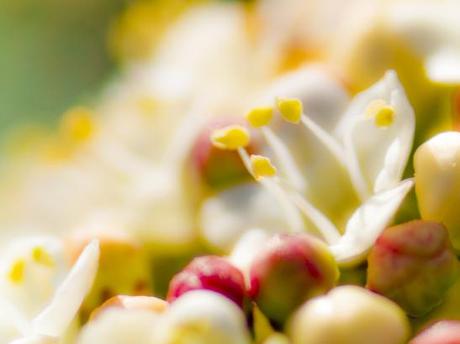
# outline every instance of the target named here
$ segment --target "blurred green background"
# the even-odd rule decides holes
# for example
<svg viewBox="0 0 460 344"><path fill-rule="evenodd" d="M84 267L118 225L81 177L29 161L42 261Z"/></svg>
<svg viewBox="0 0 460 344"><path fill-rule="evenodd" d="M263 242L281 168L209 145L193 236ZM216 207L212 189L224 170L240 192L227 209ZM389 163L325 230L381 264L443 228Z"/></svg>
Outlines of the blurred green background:
<svg viewBox="0 0 460 344"><path fill-rule="evenodd" d="M115 65L108 53L107 44L107 33L110 25L126 4L127 0L0 0L0 137L9 129L27 123L52 123L69 106L100 89L103 83L113 72Z"/></svg>

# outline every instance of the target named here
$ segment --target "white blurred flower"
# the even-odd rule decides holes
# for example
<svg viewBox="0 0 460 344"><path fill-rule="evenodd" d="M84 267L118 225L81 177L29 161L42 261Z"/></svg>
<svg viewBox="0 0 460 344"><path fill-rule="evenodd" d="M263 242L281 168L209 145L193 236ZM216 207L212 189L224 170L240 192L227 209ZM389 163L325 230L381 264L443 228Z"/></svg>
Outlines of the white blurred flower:
<svg viewBox="0 0 460 344"><path fill-rule="evenodd" d="M14 245L15 249L11 256L3 261L2 275L0 291L0 301L1 305L0 314L2 325L0 335L0 341L5 342L20 337L15 343L38 343L42 344L58 342L61 337L65 335L80 306L91 287L97 271L99 255L99 245L96 240L88 244L66 277L61 276L63 257L56 254L62 250L57 241L50 239L44 240L43 239L20 241Z"/></svg>

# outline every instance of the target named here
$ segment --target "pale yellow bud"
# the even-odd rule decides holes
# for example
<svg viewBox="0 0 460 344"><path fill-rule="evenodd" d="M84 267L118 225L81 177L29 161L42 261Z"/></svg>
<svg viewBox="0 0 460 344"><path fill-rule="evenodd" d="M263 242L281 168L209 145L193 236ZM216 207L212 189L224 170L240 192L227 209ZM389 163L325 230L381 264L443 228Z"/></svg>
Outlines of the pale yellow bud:
<svg viewBox="0 0 460 344"><path fill-rule="evenodd" d="M358 286L342 286L334 289L328 294L307 302L294 315L289 325L289 332L293 344L353 344L362 343L385 344L402 344L407 342L409 331L409 323L403 311L393 302Z"/></svg>
<svg viewBox="0 0 460 344"><path fill-rule="evenodd" d="M448 229L450 238L455 249L460 251L460 218L457 211L460 207L460 133L456 132L445 132L434 137L420 146L414 155L415 185L419 208L422 218L426 220L432 220L443 223Z"/></svg>

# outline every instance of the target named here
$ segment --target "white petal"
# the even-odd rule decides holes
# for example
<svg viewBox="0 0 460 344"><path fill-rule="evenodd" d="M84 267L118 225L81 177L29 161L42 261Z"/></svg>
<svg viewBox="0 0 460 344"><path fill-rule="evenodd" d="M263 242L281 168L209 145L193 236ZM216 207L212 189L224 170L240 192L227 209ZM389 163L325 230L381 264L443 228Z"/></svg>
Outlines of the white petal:
<svg viewBox="0 0 460 344"><path fill-rule="evenodd" d="M287 231L289 227L281 207L275 198L258 184L244 184L225 191L205 201L200 211L200 224L203 231L204 238L211 244L222 249L229 251L244 232L252 228L262 228L269 232L278 232Z"/></svg>
<svg viewBox="0 0 460 344"><path fill-rule="evenodd" d="M66 278L58 288L51 302L33 321L33 331L37 334L59 337L63 335L78 311L86 295L92 286L97 272L99 259L99 242L93 239L85 248L70 272Z"/></svg>
<svg viewBox="0 0 460 344"><path fill-rule="evenodd" d="M12 342L9 344L57 344L58 342L57 338L46 336L38 335L35 335L31 336L19 339Z"/></svg>
<svg viewBox="0 0 460 344"><path fill-rule="evenodd" d="M174 338L187 336L191 343L194 342L204 344L250 344L250 339L249 332L246 325L246 320L242 311L238 306L228 299L214 292L202 290L187 292L174 302L168 310L166 314L163 322L159 328L160 333L155 343L167 344L171 343Z"/></svg>
<svg viewBox="0 0 460 344"><path fill-rule="evenodd" d="M412 147L415 125L415 119L413 110L397 77L395 72L389 71L378 83L354 98L339 127L338 132L344 142L348 160L356 164L367 183L370 194L382 191L393 187L400 181ZM384 128L376 126L375 119L367 117L366 111L370 103L376 100L382 100L395 110L393 123Z"/></svg>
<svg viewBox="0 0 460 344"><path fill-rule="evenodd" d="M109 309L95 319L87 323L81 332L77 342L79 344L94 344L98 343L125 344L137 343L142 344L153 344L155 343L153 338L156 324L157 324L159 317L157 314L143 310Z"/></svg>
<svg viewBox="0 0 460 344"><path fill-rule="evenodd" d="M359 263L365 256L368 251L373 245L378 237L385 228L392 220L400 205L409 191L410 191L414 183L412 179L408 179L403 181L394 188L381 192L373 196L360 207L357 209L348 222L344 235L336 245L329 246L336 260L342 264L348 264Z"/></svg>

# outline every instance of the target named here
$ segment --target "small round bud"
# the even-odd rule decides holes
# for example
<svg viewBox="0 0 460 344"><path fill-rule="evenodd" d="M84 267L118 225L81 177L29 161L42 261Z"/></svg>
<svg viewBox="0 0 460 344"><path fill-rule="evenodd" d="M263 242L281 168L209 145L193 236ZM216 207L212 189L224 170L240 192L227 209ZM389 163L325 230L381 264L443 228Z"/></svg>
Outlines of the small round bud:
<svg viewBox="0 0 460 344"><path fill-rule="evenodd" d="M441 222L447 227L451 241L455 249L460 251L460 218L458 215L458 210L460 206L460 132L445 132L434 137L420 146L415 153L414 158L415 182L415 186L418 203L421 215L423 219Z"/></svg>
<svg viewBox="0 0 460 344"><path fill-rule="evenodd" d="M245 292L245 286L244 277L240 270L233 266L227 259L216 256L205 256L196 258L171 280L167 298L169 302L173 302L184 293L194 290L210 290L220 294L235 302L238 306L242 307L244 302Z"/></svg>
<svg viewBox="0 0 460 344"><path fill-rule="evenodd" d="M328 343L353 344L362 343L385 344L404 344L408 338L409 332L409 323L403 311L390 300L357 286L342 286L334 289L328 294L309 301L302 306L294 315L287 326L293 344L321 344Z"/></svg>
<svg viewBox="0 0 460 344"><path fill-rule="evenodd" d="M275 322L282 324L295 309L308 299L315 296L326 292L334 286L338 278L338 268L332 256L325 245L319 240L311 236L304 234L289 235L285 234L279 234L270 239L255 257L251 265L249 274L250 284L249 294L265 315Z"/></svg>
<svg viewBox="0 0 460 344"><path fill-rule="evenodd" d="M423 331L409 342L409 344L453 344L460 343L460 321L440 321L435 324L427 329Z"/></svg>
<svg viewBox="0 0 460 344"><path fill-rule="evenodd" d="M212 188L217 189L223 188L245 180L249 179L250 175L237 152L227 150L223 150L214 146L210 140L210 136L214 130L219 129L232 124L241 123L238 119L226 117L212 120L201 130L194 143L191 151L190 160L193 170L199 181ZM252 143L247 149L251 151L254 145Z"/></svg>
<svg viewBox="0 0 460 344"><path fill-rule="evenodd" d="M147 296L133 296L119 295L109 299L100 306L93 311L90 316L90 321L93 320L99 316L104 312L109 309L115 308L132 310L143 310L148 311L159 314L164 312L167 308L168 304L167 302L159 298Z"/></svg>
<svg viewBox="0 0 460 344"><path fill-rule="evenodd" d="M273 113L274 111L272 107L259 107L253 109L246 114L246 118L250 125L253 127L257 128L269 125L273 117Z"/></svg>
<svg viewBox="0 0 460 344"><path fill-rule="evenodd" d="M457 260L449 241L447 232L443 225L433 222L418 220L387 228L380 236L371 251L368 258L368 268L367 287L371 290L383 295L398 303L409 314L413 316L419 316L428 312L441 302L446 292L456 280L458 273L458 265Z"/></svg>
<svg viewBox="0 0 460 344"><path fill-rule="evenodd" d="M135 295L150 294L152 281L151 272L145 252L142 246L136 241L129 236L123 233L109 232L106 233L102 231L94 235L84 232L80 232L70 239L68 244L69 252L72 257L78 256L84 246L89 242L92 237L98 238L100 243L100 252L99 267L95 281L91 290L82 306L82 310L83 318L88 317L95 308L114 296L122 294Z"/></svg>
<svg viewBox="0 0 460 344"><path fill-rule="evenodd" d="M272 177L276 175L277 171L275 167L272 164L269 158L263 156L257 155L251 155L250 159L251 161L252 173L253 173L256 180L263 179L261 178L268 177Z"/></svg>
<svg viewBox="0 0 460 344"><path fill-rule="evenodd" d="M163 317L163 322L158 325L158 334L154 343L163 344L188 344L192 343L209 344L249 344L251 341L244 314L241 309L225 297L215 292L204 290L196 290L185 294L179 298L170 307Z"/></svg>

